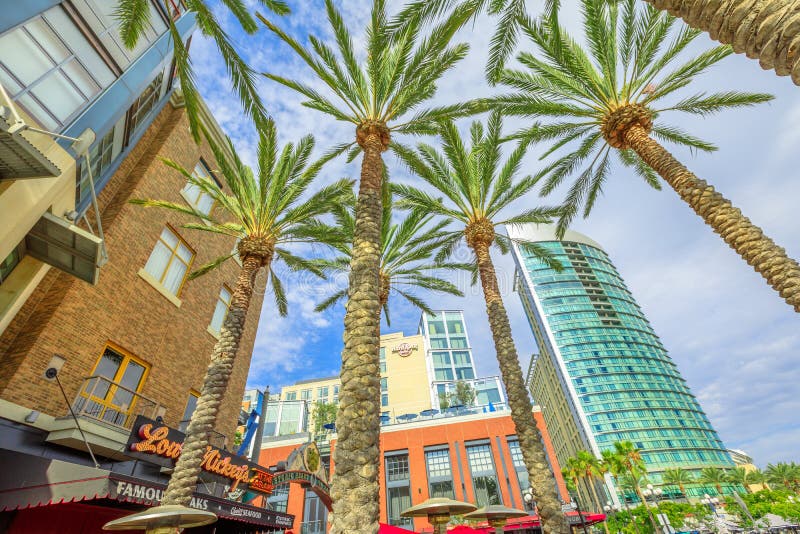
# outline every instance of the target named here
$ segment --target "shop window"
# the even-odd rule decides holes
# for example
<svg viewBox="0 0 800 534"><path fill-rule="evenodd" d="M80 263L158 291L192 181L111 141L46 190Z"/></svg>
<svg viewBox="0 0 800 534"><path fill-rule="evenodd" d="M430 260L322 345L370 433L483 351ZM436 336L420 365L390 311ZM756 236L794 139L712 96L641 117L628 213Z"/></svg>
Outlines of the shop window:
<svg viewBox="0 0 800 534"><path fill-rule="evenodd" d="M112 71L61 6L56 6L0 37L0 82L10 94L11 99L18 103L44 127L57 132L63 130L88 104L97 95L114 81L115 77Z"/></svg>
<svg viewBox="0 0 800 534"><path fill-rule="evenodd" d="M231 304L231 289L223 285L220 291L209 328L212 332L218 335L220 332L224 321L226 317Z"/></svg>
<svg viewBox="0 0 800 534"><path fill-rule="evenodd" d="M116 348L106 347L82 391L77 412L117 425L127 427L131 421L138 394L143 386L149 367L145 362Z"/></svg>
<svg viewBox="0 0 800 534"><path fill-rule="evenodd" d="M430 497L440 497L453 499L455 498L449 452L447 448L431 450L425 451L425 455Z"/></svg>
<svg viewBox="0 0 800 534"><path fill-rule="evenodd" d="M473 485L476 502L478 507L490 505L501 505L502 501L496 474L493 462L491 448L489 444L481 444L477 445L471 445L466 447L467 454Z"/></svg>
<svg viewBox="0 0 800 534"><path fill-rule="evenodd" d="M387 497L387 519L389 524L402 527L413 527L413 520L410 518L404 518L400 516L401 512L411 506L410 478L408 456L407 452L406 453L396 454L387 455L385 459L385 465Z"/></svg>
<svg viewBox="0 0 800 534"><path fill-rule="evenodd" d="M189 394L184 412L181 420L178 427L181 432L186 432L191 418L197 406L197 403L200 395L198 391L192 390Z"/></svg>
<svg viewBox="0 0 800 534"><path fill-rule="evenodd" d="M188 180L181 193L185 200L197 211L205 215L210 215L214 206L214 202L213 198L199 187ZM212 181L220 186L219 182L213 176L208 167L202 159L196 165L192 174L198 181Z"/></svg>
<svg viewBox="0 0 800 534"><path fill-rule="evenodd" d="M169 227L164 227L144 269L153 279L174 296L178 296L183 285L195 255L191 248Z"/></svg>

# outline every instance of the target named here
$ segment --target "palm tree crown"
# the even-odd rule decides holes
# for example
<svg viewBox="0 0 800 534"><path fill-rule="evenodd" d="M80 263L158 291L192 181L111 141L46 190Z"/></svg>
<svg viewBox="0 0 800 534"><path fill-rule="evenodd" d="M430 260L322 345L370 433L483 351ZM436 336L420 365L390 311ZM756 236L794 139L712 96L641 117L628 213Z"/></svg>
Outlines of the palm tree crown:
<svg viewBox="0 0 800 534"><path fill-rule="evenodd" d="M635 153L621 136L623 123L634 120L639 122L657 139L698 150L713 151L715 146L661 120L662 114L672 111L704 116L729 108L752 105L770 100L771 95L731 91L711 94L699 93L675 101L663 102L693 82L694 78L732 53L728 46L716 47L673 67L678 57L702 32L683 26L673 35L674 18L649 6L638 8L635 0L608 2L600 0L581 0L588 51L573 40L559 24L554 12L550 19L540 22L525 21L524 31L542 55L524 52L517 57L527 70L504 70L500 82L519 91L492 100L494 104L509 114L552 119L548 124L537 124L518 134L538 140L552 140L552 145L543 158L565 147L573 147L541 171L548 176L541 193L548 194L587 162L569 189L565 211L559 223L563 231L582 205L585 217L589 214L611 170L609 158L614 147L621 164L632 169L654 188L661 189L654 170Z"/></svg>
<svg viewBox="0 0 800 534"><path fill-rule="evenodd" d="M239 54L206 0L184 0L187 10L195 14L198 27L203 34L213 39L224 61L233 86L237 92L245 112L253 118L257 129L265 128L267 123L267 115L256 86L256 73ZM184 100L191 129L196 141L200 141L200 125L199 121L200 97L194 81L188 49L181 38L173 17L175 8L172 2L163 0L168 16L169 31L173 44L173 52L176 72L179 76ZM151 16L150 0L120 0L115 15L120 22L119 29L123 43L129 48L134 48L146 29ZM244 31L248 34L257 32L257 23L248 10L245 0L224 0L224 4L237 20ZM264 7L277 15L286 15L290 13L288 5L282 0L259 0Z"/></svg>
<svg viewBox="0 0 800 534"><path fill-rule="evenodd" d="M452 262L434 262L433 258L441 246L441 231L448 223L443 221L435 225L429 225L434 216L411 210L400 223L392 223L393 207L388 181L384 180L383 220L381 229L380 304L387 324L391 324L388 305L391 293L396 293L416 307L430 314L434 313L423 300L409 290L413 287L460 296L464 295L454 284L437 275L437 271L445 269L468 269L465 265ZM328 273L348 273L352 256L352 240L355 227L354 198L350 198L343 208L335 211L335 224L325 232L336 242L332 245L341 255L331 259L322 259L317 262ZM347 295L347 289L342 289L332 294L316 307L316 312L328 309Z"/></svg>
<svg viewBox="0 0 800 534"><path fill-rule="evenodd" d="M677 486L680 490L682 494L686 495L685 485L694 482L695 479L691 472L685 469L677 468L666 469L663 474L663 480L665 484L670 485Z"/></svg>

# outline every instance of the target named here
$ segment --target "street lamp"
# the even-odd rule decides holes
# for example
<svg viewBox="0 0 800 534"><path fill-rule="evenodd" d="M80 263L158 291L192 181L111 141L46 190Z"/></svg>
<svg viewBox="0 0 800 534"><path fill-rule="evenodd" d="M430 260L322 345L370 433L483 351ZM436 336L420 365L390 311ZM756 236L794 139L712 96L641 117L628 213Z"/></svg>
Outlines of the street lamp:
<svg viewBox="0 0 800 534"><path fill-rule="evenodd" d="M703 497L700 502L708 506L716 517L718 515L716 506L721 502L717 497L712 497L706 493Z"/></svg>
<svg viewBox="0 0 800 534"><path fill-rule="evenodd" d="M525 508L534 512L534 515L536 512L536 503L534 499L533 490L530 486L523 492L522 496L525 503Z"/></svg>

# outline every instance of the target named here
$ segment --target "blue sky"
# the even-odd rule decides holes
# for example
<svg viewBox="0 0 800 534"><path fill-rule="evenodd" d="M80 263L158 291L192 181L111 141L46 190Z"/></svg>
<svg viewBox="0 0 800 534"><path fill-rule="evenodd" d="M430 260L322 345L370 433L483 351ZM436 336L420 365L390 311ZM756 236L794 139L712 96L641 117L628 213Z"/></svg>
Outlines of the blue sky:
<svg viewBox="0 0 800 534"><path fill-rule="evenodd" d="M800 316L794 312L670 190L656 191L628 171L617 167L589 219L576 221L573 228L603 244L727 446L746 450L761 467L769 462L799 460L800 428ZM798 148L800 139L800 88L742 56L731 56L687 89L692 93L704 91L748 90L775 94L773 103L702 119L674 115L668 121L720 146L715 154L695 154L679 149L673 153L699 176L710 181L794 258L800 257L800 225L795 214L800 191ZM264 301L249 380L250 387L271 386L272 392L299 379L338 374L344 307L320 314L312 311L316 303L345 281L341 279L323 282L308 277L287 275L291 316L279 319L269 294ZM253 162L256 134L243 116L213 44L198 34L191 43L194 69L203 96L245 160ZM310 132L317 138L317 153L332 145L353 140L354 128L301 106L298 95L265 79L260 84L262 97L277 123L282 141L295 140ZM493 93L482 77L493 21L485 17L456 35L456 41L470 43L470 55L441 82L435 103L446 103ZM236 45L256 69L303 80L324 91L300 62L265 30L247 37L221 9L217 9ZM479 374L498 374L480 290L455 278L466 297L434 296L427 299L438 307L465 310ZM498 254L494 255L523 368L536 347L517 295L512 292L513 261ZM294 14L278 22L297 38L311 33L330 38L322 0L291 2ZM337 2L359 45L370 5L365 0L344 0ZM396 300L391 309L392 325L383 331L415 332L420 313ZM320 183L358 175L358 165L336 161L322 172ZM580 24L574 0L566 0L562 20L576 32ZM411 180L390 155L387 161L394 179ZM540 165L535 148L525 161L526 173L533 173ZM556 203L560 194L543 201L534 193L521 204ZM704 36L696 40L692 52L706 49L713 43ZM507 120L509 130L524 123Z"/></svg>

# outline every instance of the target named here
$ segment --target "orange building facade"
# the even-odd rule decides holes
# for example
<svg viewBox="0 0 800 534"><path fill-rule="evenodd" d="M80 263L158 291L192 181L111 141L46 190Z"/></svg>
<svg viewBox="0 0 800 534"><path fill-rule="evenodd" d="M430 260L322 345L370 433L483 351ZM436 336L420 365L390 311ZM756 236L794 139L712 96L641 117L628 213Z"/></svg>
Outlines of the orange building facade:
<svg viewBox="0 0 800 534"><path fill-rule="evenodd" d="M497 504L528 510L534 515L533 503L525 503L523 492L528 486L527 477L509 410L435 417L402 424L385 425L381 430L380 521L419 532L430 527L425 519L401 519L399 511L433 497L446 496L478 505ZM312 534L327 532L327 513L321 510L314 494L298 485L290 485L287 494L273 496L271 506L295 516L294 533ZM307 440L298 435L296 440L287 435L272 443L265 443L260 456L261 466L276 466ZM533 415L541 432L547 454L556 477L558 493L566 501L568 495L541 412L537 406ZM331 464L326 452L334 450L336 439L332 434L329 447L320 443L324 463Z"/></svg>

